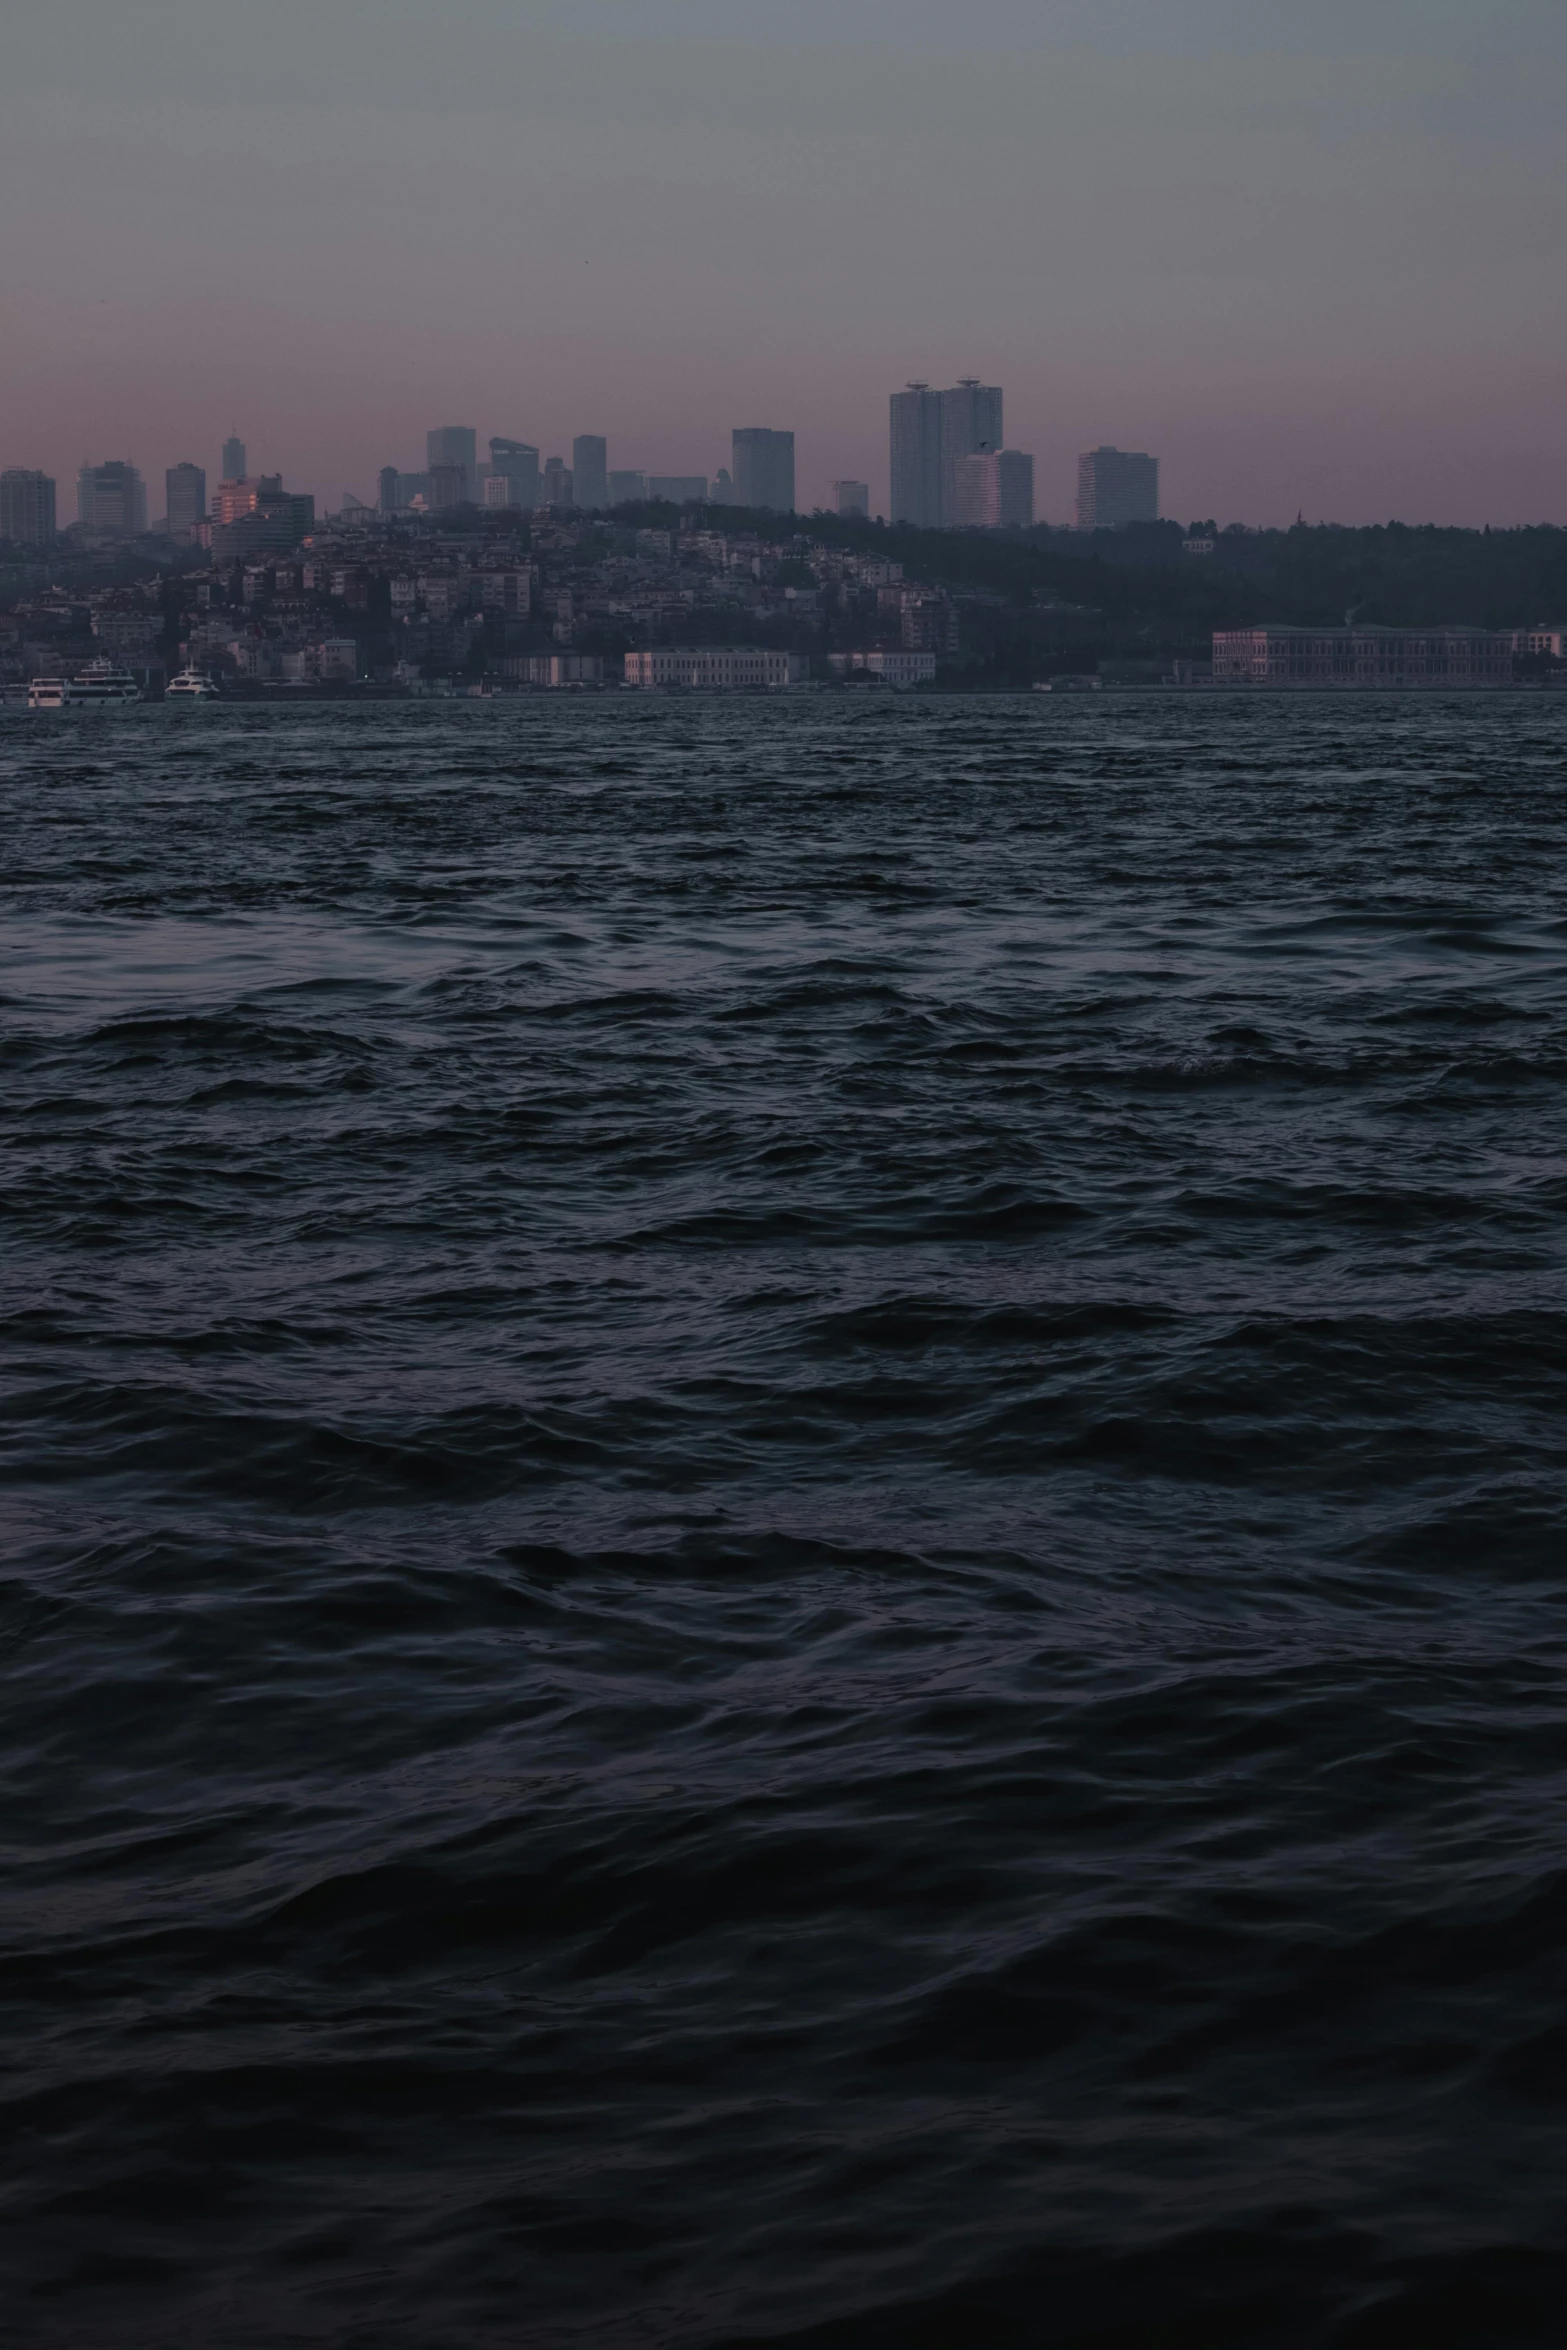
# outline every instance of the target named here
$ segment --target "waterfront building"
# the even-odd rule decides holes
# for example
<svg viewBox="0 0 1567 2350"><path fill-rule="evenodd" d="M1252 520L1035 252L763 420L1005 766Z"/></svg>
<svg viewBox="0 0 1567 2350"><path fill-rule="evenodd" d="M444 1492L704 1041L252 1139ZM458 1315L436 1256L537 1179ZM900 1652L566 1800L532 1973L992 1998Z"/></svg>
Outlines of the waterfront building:
<svg viewBox="0 0 1567 2350"><path fill-rule="evenodd" d="M49 547L56 537L56 481L40 471L15 468L0 473L0 539L28 546Z"/></svg>
<svg viewBox="0 0 1567 2350"><path fill-rule="evenodd" d="M477 480L477 437L475 428L448 426L427 432L427 468L433 476L437 469L455 467L461 470L463 482L462 496L452 503L472 502L475 495Z"/></svg>
<svg viewBox="0 0 1567 2350"><path fill-rule="evenodd" d="M103 537L128 538L144 534L147 527L146 491L137 467L121 460L95 465L83 463L78 476L78 521L86 533Z"/></svg>
<svg viewBox="0 0 1567 2350"><path fill-rule="evenodd" d="M869 484L855 480L841 480L833 483L835 510L840 518L869 518Z"/></svg>
<svg viewBox="0 0 1567 2350"><path fill-rule="evenodd" d="M608 473L608 501L611 506L642 502L647 496L647 478L642 472L621 470Z"/></svg>
<svg viewBox="0 0 1567 2350"><path fill-rule="evenodd" d="M1079 531L1122 528L1129 524L1155 522L1159 519L1159 461L1144 453L1124 452L1112 447L1101 447L1080 456L1076 519Z"/></svg>
<svg viewBox="0 0 1567 2350"><path fill-rule="evenodd" d="M1419 629L1376 626L1310 627L1268 625L1213 633L1213 672L1215 683L1269 687L1402 689L1424 687L1505 686L1514 682L1515 632L1481 630L1457 626Z"/></svg>
<svg viewBox="0 0 1567 2350"><path fill-rule="evenodd" d="M991 452L966 454L957 459L953 469L953 526L961 528L1029 528L1034 521L1034 462L1032 456L1019 451L999 450Z"/></svg>
<svg viewBox="0 0 1567 2350"><path fill-rule="evenodd" d="M572 473L575 505L585 510L602 511L609 503L607 463L607 441L603 435L579 435L573 441Z"/></svg>
<svg viewBox="0 0 1567 2350"><path fill-rule="evenodd" d="M172 537L183 534L206 519L206 476L204 468L188 461L166 469L166 527Z"/></svg>
<svg viewBox="0 0 1567 2350"><path fill-rule="evenodd" d="M732 467L735 502L742 507L770 509L784 514L795 511L795 434L766 428L736 428L732 435Z"/></svg>
<svg viewBox="0 0 1567 2350"><path fill-rule="evenodd" d="M891 521L931 529L942 526L942 398L925 383L912 382L890 398Z"/></svg>
<svg viewBox="0 0 1567 2350"><path fill-rule="evenodd" d="M802 684L808 675L808 660L801 654L754 646L719 646L683 647L665 646L627 653L624 657L624 683L645 690L674 687L689 690L775 690Z"/></svg>
<svg viewBox="0 0 1567 2350"><path fill-rule="evenodd" d="M247 457L246 444L235 434L230 435L223 444L222 461L222 478L229 480L243 479L247 471Z"/></svg>
<svg viewBox="0 0 1567 2350"><path fill-rule="evenodd" d="M541 501L541 483L538 447L511 438L496 436L489 440L490 462L487 475L489 482L501 475L509 485L509 494L498 503L530 510L537 508Z"/></svg>
<svg viewBox="0 0 1567 2350"><path fill-rule="evenodd" d="M829 668L839 675L846 675L852 670L874 675L890 686L901 690L934 681L937 664L934 653L900 650L868 650L828 656Z"/></svg>
<svg viewBox="0 0 1567 2350"><path fill-rule="evenodd" d="M706 503L709 495L708 477L649 475L646 479L646 495L648 499L678 504L693 502Z"/></svg>

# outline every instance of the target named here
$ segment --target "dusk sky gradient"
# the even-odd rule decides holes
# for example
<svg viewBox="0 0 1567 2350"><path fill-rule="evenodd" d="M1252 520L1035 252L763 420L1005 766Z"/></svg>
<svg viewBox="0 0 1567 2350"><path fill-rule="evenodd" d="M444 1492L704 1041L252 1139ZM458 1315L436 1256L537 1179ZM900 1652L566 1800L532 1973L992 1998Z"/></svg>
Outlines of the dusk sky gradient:
<svg viewBox="0 0 1567 2350"><path fill-rule="evenodd" d="M215 0L7 0L0 21L0 460L55 472L67 520L81 459L134 458L160 511L163 467L188 456L217 473L220 438L237 425L253 463L336 504L345 486L372 498L378 465L422 466L425 427L457 421L567 454L574 432L607 432L613 465L714 473L737 423L794 428L803 505L859 474L886 510L886 395L907 379L977 374L1006 388L1008 441L1036 453L1040 517L1069 518L1078 450L1106 440L1161 455L1165 511L1181 518L1567 522L1567 171L1567 6L1549 0L911 0Z"/></svg>

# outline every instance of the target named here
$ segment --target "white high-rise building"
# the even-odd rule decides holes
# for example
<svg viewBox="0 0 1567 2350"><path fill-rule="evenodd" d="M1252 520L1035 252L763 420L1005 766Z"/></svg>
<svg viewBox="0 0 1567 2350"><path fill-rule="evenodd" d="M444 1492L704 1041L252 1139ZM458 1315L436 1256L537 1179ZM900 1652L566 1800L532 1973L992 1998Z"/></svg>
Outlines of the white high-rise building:
<svg viewBox="0 0 1567 2350"><path fill-rule="evenodd" d="M1029 528L1034 521L1034 459L1021 451L1003 450L964 455L954 462L954 526L962 528Z"/></svg>

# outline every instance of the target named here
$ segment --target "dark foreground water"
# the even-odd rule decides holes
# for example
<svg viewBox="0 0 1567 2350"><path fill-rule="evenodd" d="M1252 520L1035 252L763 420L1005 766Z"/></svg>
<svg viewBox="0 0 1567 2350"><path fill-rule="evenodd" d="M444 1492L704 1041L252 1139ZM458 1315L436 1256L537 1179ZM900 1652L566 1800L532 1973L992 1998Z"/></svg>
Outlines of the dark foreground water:
<svg viewBox="0 0 1567 2350"><path fill-rule="evenodd" d="M462 705L350 712L163 709L0 720L3 1206L3 2311L17 2342L201 2350L885 2342L903 2347L1560 2343L1567 2338L1567 701L1505 700Z"/></svg>

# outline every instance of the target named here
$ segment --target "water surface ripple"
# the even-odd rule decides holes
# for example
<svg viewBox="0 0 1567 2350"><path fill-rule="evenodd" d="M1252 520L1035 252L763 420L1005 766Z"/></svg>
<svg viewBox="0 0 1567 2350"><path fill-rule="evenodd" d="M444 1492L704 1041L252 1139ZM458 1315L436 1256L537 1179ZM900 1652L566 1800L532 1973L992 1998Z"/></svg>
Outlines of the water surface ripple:
<svg viewBox="0 0 1567 2350"><path fill-rule="evenodd" d="M1009 699L157 710L0 718L4 1416L0 1422L5 2306L18 2341L197 2349L893 2343L922 2346L1558 2343L1567 2284L1567 1776L1563 1412L1567 1399L1567 697L1234 703L1154 697L1077 704Z"/></svg>

